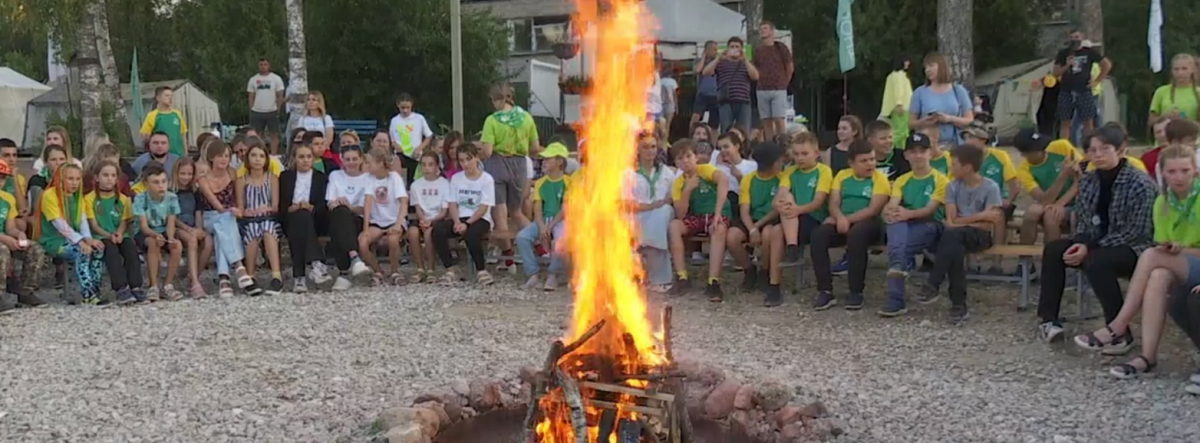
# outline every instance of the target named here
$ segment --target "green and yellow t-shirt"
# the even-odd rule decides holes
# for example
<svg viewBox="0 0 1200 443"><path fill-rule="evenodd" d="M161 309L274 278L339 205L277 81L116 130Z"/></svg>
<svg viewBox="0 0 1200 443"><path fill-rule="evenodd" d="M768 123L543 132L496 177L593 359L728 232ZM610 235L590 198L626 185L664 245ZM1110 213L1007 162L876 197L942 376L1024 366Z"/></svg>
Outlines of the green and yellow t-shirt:
<svg viewBox="0 0 1200 443"><path fill-rule="evenodd" d="M1143 161L1137 157L1126 155L1124 158L1129 166L1131 166L1145 173L1149 173L1147 167ZM1096 169L1094 164L1089 163L1087 171L1093 171Z"/></svg>
<svg viewBox="0 0 1200 443"><path fill-rule="evenodd" d="M481 139L482 142L492 145L494 154L504 156L527 156L530 142L538 139L538 132L532 116L527 112L519 107L506 111L498 111L489 116L485 121Z"/></svg>
<svg viewBox="0 0 1200 443"><path fill-rule="evenodd" d="M10 193L0 190L0 232L4 231L3 227L5 226L9 218L18 215L17 203L15 197Z"/></svg>
<svg viewBox="0 0 1200 443"><path fill-rule="evenodd" d="M81 206L82 197L77 194L66 195L67 200L64 205L60 198L56 188L50 187L42 194L40 206L42 215L41 220L39 243L47 253L60 255L68 240L53 226L53 220L63 219L77 232L81 232L82 224L87 222L84 218L84 210Z"/></svg>
<svg viewBox="0 0 1200 443"><path fill-rule="evenodd" d="M150 135L154 132L160 131L166 133L170 142L170 150L169 152L181 157L186 156L186 145L184 136L188 133L188 129L183 115L179 110L173 109L164 112L154 108L146 117L139 132L145 137Z"/></svg>
<svg viewBox="0 0 1200 443"><path fill-rule="evenodd" d="M1160 243L1174 242L1186 247L1196 248L1200 246L1200 181L1194 181L1192 190L1186 198L1181 200L1171 191L1157 197L1153 212L1154 238L1155 242Z"/></svg>
<svg viewBox="0 0 1200 443"><path fill-rule="evenodd" d="M855 176L852 169L845 169L837 174L833 181L832 192L837 193L841 196L841 203L840 208L843 215L848 216L868 208L873 197L877 195L889 196L891 189L886 174L876 169L871 177L863 178Z"/></svg>
<svg viewBox="0 0 1200 443"><path fill-rule="evenodd" d="M562 210L567 188L568 177L564 176L554 179L548 176L544 176L535 182L533 197L534 204L540 204L542 208L542 214L544 218L549 219L556 217Z"/></svg>
<svg viewBox="0 0 1200 443"><path fill-rule="evenodd" d="M1190 90L1186 88L1176 88L1168 84L1157 89L1153 96L1150 111L1160 116L1166 116L1177 110L1181 118L1195 121L1200 119L1200 106L1197 102L1197 98L1200 94L1200 87L1194 87Z"/></svg>
<svg viewBox="0 0 1200 443"><path fill-rule="evenodd" d="M996 148L988 148L988 153L983 162L980 171L981 175L993 181L1000 187L1002 198L1008 198L1010 194L1006 183L1018 177L1017 171L1012 162L1010 157L1007 152Z"/></svg>
<svg viewBox="0 0 1200 443"><path fill-rule="evenodd" d="M116 232L122 222L132 220L133 216L132 209L132 202L128 197L112 191L103 196L99 191L93 191L84 195L83 200L83 207L85 215L88 220L94 220L99 227L104 231L111 234Z"/></svg>
<svg viewBox="0 0 1200 443"><path fill-rule="evenodd" d="M779 186L790 186L787 177L781 174L777 174L767 177L758 172L754 172L743 176L740 185L740 206L749 206L752 220L758 222L767 216L773 209L773 205Z"/></svg>
<svg viewBox="0 0 1200 443"><path fill-rule="evenodd" d="M1018 171L1018 176L1025 190L1030 191L1037 189L1044 191L1048 190L1057 179L1063 167L1064 162L1068 159L1073 159L1077 161L1082 161L1082 157L1070 142L1066 140L1057 140L1050 143L1045 151L1046 156L1040 164L1034 164L1027 160L1023 162ZM1067 193L1073 183L1073 179L1068 179L1060 194L1054 198L1058 198Z"/></svg>
<svg viewBox="0 0 1200 443"><path fill-rule="evenodd" d="M17 195L27 195L27 190L28 188L26 176L19 174L12 175L7 181L6 179L0 190L9 194L15 197ZM18 210L17 209L14 203L14 210Z"/></svg>
<svg viewBox="0 0 1200 443"><path fill-rule="evenodd" d="M787 184L781 183L780 187L788 187L793 197L795 204L801 206L811 203L816 200L818 193L823 193L827 195L832 191L833 173L830 167L819 162L815 167L807 170L794 166L787 168L782 174L787 180ZM810 215L820 221L828 217L828 212L824 204L823 207L810 213Z"/></svg>
<svg viewBox="0 0 1200 443"><path fill-rule="evenodd" d="M942 151L942 155L940 157L931 159L930 163L933 169L950 178L952 177L951 171L952 157L950 152L946 151Z"/></svg>
<svg viewBox="0 0 1200 443"><path fill-rule="evenodd" d="M689 213L695 215L711 215L716 214L716 204L718 197L718 189L715 179L716 174L721 173L715 166L708 164L697 165L696 173L701 178L700 183L689 197ZM672 187L672 198L677 201L683 199L683 190L687 180L682 174L674 180ZM721 209L721 216L731 217L731 209L728 199Z"/></svg>
<svg viewBox="0 0 1200 443"><path fill-rule="evenodd" d="M909 172L898 178L892 187L892 198L900 199L901 207L910 210L917 210L925 208L931 200L944 204L946 188L951 180L940 172L934 170L925 175L918 177L915 172ZM933 219L939 221L944 220L944 208L940 206L934 214Z"/></svg>

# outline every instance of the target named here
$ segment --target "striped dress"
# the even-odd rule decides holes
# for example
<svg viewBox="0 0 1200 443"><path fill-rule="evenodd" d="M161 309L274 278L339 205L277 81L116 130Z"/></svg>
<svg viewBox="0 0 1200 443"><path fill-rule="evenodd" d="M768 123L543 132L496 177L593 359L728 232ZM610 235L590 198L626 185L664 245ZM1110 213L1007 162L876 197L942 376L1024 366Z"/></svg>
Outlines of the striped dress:
<svg viewBox="0 0 1200 443"><path fill-rule="evenodd" d="M280 226L274 214L269 214L250 218L242 218L241 223L241 230L244 242L248 244L261 238L268 233L278 238L282 236ZM270 180L265 177L262 183L255 184L247 176L245 190L245 208L249 209L271 205L272 191Z"/></svg>

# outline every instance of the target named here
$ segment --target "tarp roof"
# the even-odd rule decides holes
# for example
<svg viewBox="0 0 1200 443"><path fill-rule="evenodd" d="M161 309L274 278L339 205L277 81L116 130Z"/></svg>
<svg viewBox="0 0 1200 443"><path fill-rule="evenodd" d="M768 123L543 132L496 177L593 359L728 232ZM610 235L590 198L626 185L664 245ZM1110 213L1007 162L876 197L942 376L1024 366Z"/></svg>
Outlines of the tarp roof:
<svg viewBox="0 0 1200 443"><path fill-rule="evenodd" d="M1045 65L1050 63L1051 59L1039 59L1031 61L1009 66L997 68L987 71L977 76L975 80L976 85L983 86L990 85L1003 82L1010 79L1021 76Z"/></svg>
<svg viewBox="0 0 1200 443"><path fill-rule="evenodd" d="M181 79L179 80L173 80L153 82L143 82L140 84L142 100L153 99L156 87L164 86L168 86L176 90L181 89L186 85L190 84L190 80ZM50 91L37 97L29 102L32 104L64 103L69 100L66 84L64 83ZM132 95L131 85L127 83L121 83L121 88L122 98L125 100L130 100Z"/></svg>
<svg viewBox="0 0 1200 443"><path fill-rule="evenodd" d="M7 67L0 67L0 87L13 88L18 88L48 90L52 88L27 77Z"/></svg>
<svg viewBox="0 0 1200 443"><path fill-rule="evenodd" d="M660 42L703 42L709 40L722 41L734 36L744 37L746 33L744 28L745 16L734 11L711 0L646 0L647 7L659 21L658 38Z"/></svg>

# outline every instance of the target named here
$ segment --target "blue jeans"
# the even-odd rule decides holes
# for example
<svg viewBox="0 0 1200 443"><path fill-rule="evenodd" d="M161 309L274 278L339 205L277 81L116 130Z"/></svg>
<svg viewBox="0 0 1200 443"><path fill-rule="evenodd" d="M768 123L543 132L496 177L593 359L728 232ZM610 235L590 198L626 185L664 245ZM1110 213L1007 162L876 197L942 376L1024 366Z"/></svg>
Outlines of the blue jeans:
<svg viewBox="0 0 1200 443"><path fill-rule="evenodd" d="M651 285L670 285L673 281L674 276L672 269L671 257L668 250L646 247L642 247L637 250L642 257L644 267L648 280Z"/></svg>
<svg viewBox="0 0 1200 443"><path fill-rule="evenodd" d="M214 211L205 211L204 216L205 228L214 238L216 262L218 275L230 276L231 264L242 261L244 257L244 247L237 221L229 212L221 213Z"/></svg>
<svg viewBox="0 0 1200 443"><path fill-rule="evenodd" d="M516 246L523 263L524 271L527 276L537 275L540 270L538 258L534 251L534 245L538 240L540 235L539 224L531 223L519 232L516 238ZM548 270L552 275L562 272L564 265L562 257L556 253L558 249L558 243L563 240L564 230L564 223L560 222L550 227L553 245L549 245L551 250L551 260ZM549 224L551 220L547 219L545 224Z"/></svg>
<svg viewBox="0 0 1200 443"><path fill-rule="evenodd" d="M926 220L908 221L887 225L887 248L889 269L911 272L910 265L915 255L921 252L934 249L937 245L942 229L942 223Z"/></svg>
<svg viewBox="0 0 1200 443"><path fill-rule="evenodd" d="M735 124L742 128L749 137L752 117L751 103L734 103L723 103L719 105L720 129L721 134L727 132Z"/></svg>

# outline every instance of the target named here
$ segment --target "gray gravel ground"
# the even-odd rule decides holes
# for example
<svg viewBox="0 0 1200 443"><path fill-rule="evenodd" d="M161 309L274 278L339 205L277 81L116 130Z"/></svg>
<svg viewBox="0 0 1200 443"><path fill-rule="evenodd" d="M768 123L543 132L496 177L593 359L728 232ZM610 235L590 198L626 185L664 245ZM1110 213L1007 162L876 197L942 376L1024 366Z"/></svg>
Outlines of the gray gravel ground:
<svg viewBox="0 0 1200 443"><path fill-rule="evenodd" d="M522 365L539 364L551 339L561 335L570 304L566 292L547 294L519 291L514 277L484 291L425 285L337 294L285 295L273 298L188 301L108 310L57 306L0 317L0 442L349 442L368 441L367 425L381 411L458 379L511 375ZM973 318L962 327L948 326L944 305L920 307L905 318L886 320L874 316L882 294L869 295L867 312L809 312L797 295L777 310L761 308L759 295L730 295L724 305L711 305L697 296L675 300L677 349L683 356L711 361L746 379L779 378L793 385L802 396L823 401L848 430L843 442L1200 442L1200 400L1182 392L1183 381L1200 363L1174 328L1170 330L1157 376L1121 383L1106 376L1107 363L1064 344L1049 348L1033 340L1033 314L1014 312L1014 292L1006 285L974 288ZM882 288L879 270L867 287ZM1068 328L1089 331L1097 321Z"/></svg>

